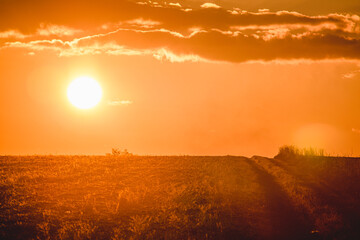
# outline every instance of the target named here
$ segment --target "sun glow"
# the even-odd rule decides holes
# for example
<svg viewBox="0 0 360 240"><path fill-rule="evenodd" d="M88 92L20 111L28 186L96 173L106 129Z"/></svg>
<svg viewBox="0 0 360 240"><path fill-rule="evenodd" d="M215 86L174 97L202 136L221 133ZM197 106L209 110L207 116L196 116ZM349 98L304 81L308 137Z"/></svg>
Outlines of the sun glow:
<svg viewBox="0 0 360 240"><path fill-rule="evenodd" d="M71 104L78 108L83 109L88 109L93 107L97 105L100 101L102 97L102 91L101 87L97 81L92 78L88 77L79 77L72 81L68 87L67 91L67 95L69 100Z"/></svg>

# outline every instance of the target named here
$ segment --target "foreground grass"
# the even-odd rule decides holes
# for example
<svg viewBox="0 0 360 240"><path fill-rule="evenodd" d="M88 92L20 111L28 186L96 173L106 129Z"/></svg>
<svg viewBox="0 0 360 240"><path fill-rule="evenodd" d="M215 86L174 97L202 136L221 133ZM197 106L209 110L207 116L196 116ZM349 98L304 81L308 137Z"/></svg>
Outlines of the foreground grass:
<svg viewBox="0 0 360 240"><path fill-rule="evenodd" d="M304 156L291 159L271 159L259 157L248 158L227 156L223 157L197 157L181 156L163 157L141 156L37 156L15 157L5 156L0 158L0 239L360 239L360 185L358 181L360 176L359 159Z"/></svg>
<svg viewBox="0 0 360 240"><path fill-rule="evenodd" d="M259 209L261 196L253 174L242 158L228 157L211 158L207 157L135 157L65 156L61 157L47 156L36 156L32 157L1 157L0 180L1 193L0 198L0 239L160 239L198 239L240 237L250 237L255 238L256 234L248 227L252 222L248 215L255 216Z"/></svg>

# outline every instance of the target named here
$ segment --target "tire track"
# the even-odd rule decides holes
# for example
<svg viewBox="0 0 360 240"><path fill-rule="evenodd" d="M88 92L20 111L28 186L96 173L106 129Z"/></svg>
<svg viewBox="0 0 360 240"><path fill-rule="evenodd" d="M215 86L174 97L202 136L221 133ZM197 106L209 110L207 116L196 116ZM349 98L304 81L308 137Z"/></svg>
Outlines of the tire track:
<svg viewBox="0 0 360 240"><path fill-rule="evenodd" d="M260 167L253 161L247 158L246 161L257 176L258 181L262 187L265 196L264 209L265 210L263 218L268 218L270 226L260 226L259 232L262 232L263 239L285 239L283 240L292 239L316 239L314 235L311 232L311 226L301 213L296 209L294 207L291 200L287 194L277 182L275 178L261 167Z"/></svg>
<svg viewBox="0 0 360 240"><path fill-rule="evenodd" d="M311 221L313 227L312 232L323 238L329 239L338 238L339 233L343 227L343 223L341 215L333 208L321 202L314 190L300 184L296 178L285 171L285 170L273 163L271 159L263 157L254 156L250 159L260 167L273 176L275 180L283 189L289 197L294 205L300 210L303 210L306 215Z"/></svg>
<svg viewBox="0 0 360 240"><path fill-rule="evenodd" d="M289 167L286 163L276 159L272 161L278 166L291 174L301 180L303 185L314 190L322 201L324 203L328 204L332 208L336 209L342 216L344 227L341 234L340 234L343 239L360 239L360 209L357 204L354 204L354 201L351 197L351 193L349 193L335 189L329 184L323 181L327 179L310 178L306 175L300 174L295 171Z"/></svg>

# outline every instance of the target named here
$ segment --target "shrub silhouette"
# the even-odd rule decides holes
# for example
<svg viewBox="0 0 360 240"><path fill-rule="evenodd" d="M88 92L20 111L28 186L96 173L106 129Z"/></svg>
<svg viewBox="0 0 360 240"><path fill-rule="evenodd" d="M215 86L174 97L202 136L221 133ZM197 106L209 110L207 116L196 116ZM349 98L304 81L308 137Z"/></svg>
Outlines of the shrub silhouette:
<svg viewBox="0 0 360 240"><path fill-rule="evenodd" d="M296 147L292 145L286 145L279 148L279 153L273 158L280 159L284 159L295 158L295 157L300 155L300 150Z"/></svg>
<svg viewBox="0 0 360 240"><path fill-rule="evenodd" d="M125 148L123 151L118 148L112 148L112 155L115 156L131 156L132 154L128 152L127 148L126 150Z"/></svg>
<svg viewBox="0 0 360 240"><path fill-rule="evenodd" d="M311 147L307 148L303 148L301 149L295 146L291 145L285 145L279 148L279 153L273 158L280 159L294 159L300 157L321 157L325 156L325 151L322 149L318 149Z"/></svg>

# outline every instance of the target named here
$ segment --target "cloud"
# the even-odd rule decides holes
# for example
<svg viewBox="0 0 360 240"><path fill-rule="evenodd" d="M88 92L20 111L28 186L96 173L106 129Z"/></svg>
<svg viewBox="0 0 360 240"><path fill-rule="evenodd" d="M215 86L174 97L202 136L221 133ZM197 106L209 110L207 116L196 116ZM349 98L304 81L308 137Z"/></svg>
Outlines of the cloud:
<svg viewBox="0 0 360 240"><path fill-rule="evenodd" d="M182 7L180 3L170 3L167 5L178 7Z"/></svg>
<svg viewBox="0 0 360 240"><path fill-rule="evenodd" d="M133 102L129 100L110 100L112 101L108 101L108 104L112 106L128 105L132 104Z"/></svg>
<svg viewBox="0 0 360 240"><path fill-rule="evenodd" d="M0 40L1 38L6 39L10 38L23 39L25 38L28 37L17 30L7 30L9 31L0 32Z"/></svg>
<svg viewBox="0 0 360 240"><path fill-rule="evenodd" d="M345 79L351 79L355 77L357 75L353 72L345 74L344 73L342 77Z"/></svg>
<svg viewBox="0 0 360 240"><path fill-rule="evenodd" d="M213 8L217 9L222 8L218 5L213 3L205 3L203 4L199 7L204 8Z"/></svg>
<svg viewBox="0 0 360 240"><path fill-rule="evenodd" d="M360 70L356 70L351 72L350 72L342 75L342 78L345 79L352 79L357 76L360 72Z"/></svg>
<svg viewBox="0 0 360 240"><path fill-rule="evenodd" d="M258 12L262 12L262 13L271 11L268 9L258 9Z"/></svg>
<svg viewBox="0 0 360 240"><path fill-rule="evenodd" d="M287 35L269 40L264 39L258 35L234 34L215 30L199 32L190 36L185 36L168 31L162 30L139 30L119 29L119 30L106 34L95 35L69 41L63 41L58 39L26 42L8 42L5 47L11 47L26 48L32 51L51 50L58 52L62 56L68 56L107 53L105 54L142 55L152 55L158 59L167 59L171 61L199 61L203 59L215 61L241 62L258 60L263 61L267 61L283 59L287 60L304 59L318 60L325 59L360 59L360 40L341 37L333 35L305 35L299 38Z"/></svg>
<svg viewBox="0 0 360 240"><path fill-rule="evenodd" d="M199 56L192 54L176 54L166 49L160 49L156 51L155 51L152 53L153 57L154 57L159 60L164 61L164 60L172 62L197 62L201 61L205 62L207 60L205 59L204 59Z"/></svg>
<svg viewBox="0 0 360 240"><path fill-rule="evenodd" d="M142 2L148 4L142 4L121 0L116 1L110 0L106 0L100 5L95 1L89 1L81 0L77 1L63 0L61 5L55 5L48 1L40 0L33 3L16 4L9 1L0 1L0 8L3 12L0 16L0 32L15 29L24 34L34 33L39 27L40 23L47 23L59 26L65 26L71 29L95 29L106 23L113 23L124 22L135 19L150 19L154 21L162 23L163 28L173 31L181 32L195 26L205 29L217 28L223 30L227 30L233 26L257 26L291 24L297 24L316 25L326 23L335 24L337 28L350 30L356 28L359 32L359 16L355 15L346 15L334 14L314 16L309 16L295 12L285 11L270 12L260 8L260 12L249 12L235 8L231 10L222 9L217 5L209 2L202 4L202 8L190 11L189 8L178 7L177 3L168 4L162 7L154 2ZM19 21L17 16L27 16L31 10L32 15L24 21ZM215 12L214 7L218 9ZM18 14L10 14L14 12ZM169 6L176 6L175 8Z"/></svg>
<svg viewBox="0 0 360 240"><path fill-rule="evenodd" d="M189 12L194 10L190 8L185 8L187 9L181 9L185 12Z"/></svg>
<svg viewBox="0 0 360 240"><path fill-rule="evenodd" d="M0 48L23 48L31 52L42 51L54 51L60 56L94 55L98 54L121 55L149 55L163 61L179 62L188 61L223 61L234 62L283 60L294 61L301 59L316 60L341 59L360 60L360 17L356 15L344 14L333 14L310 16L296 12L284 11L271 12L267 9L261 9L257 12L249 12L235 8L231 10L221 9L201 8L186 12L186 8L179 7L175 2L176 7L154 7L155 3L143 5L122 1L110 3L106 0L102 6L96 5L98 12L92 9L92 2L87 5L82 5L78 2L74 3L74 8L84 7L82 14L72 16L73 8L69 9L67 15L71 15L71 19L67 19L55 12L34 14L34 18L29 19L29 24L25 29L22 22L16 21L9 16L0 22L0 30L7 28L0 33ZM355 77L355 73L350 73L343 78ZM205 3L201 6L218 6L212 3ZM60 7L59 12L66 11ZM19 13L23 11L20 6ZM5 9L10 7L6 4Z"/></svg>
<svg viewBox="0 0 360 240"><path fill-rule="evenodd" d="M161 25L161 23L157 21L149 20L145 20L141 18L139 18L135 19L126 21L126 23L132 25L132 26L136 26L144 28L154 28L156 26Z"/></svg>
<svg viewBox="0 0 360 240"><path fill-rule="evenodd" d="M72 36L78 33L82 33L82 30L70 28L69 27L50 24L45 24L41 23L39 27L39 28L36 29L35 33L29 34L25 34L16 29L0 32L0 39L9 39L13 38L18 39L32 38L42 36L55 36L59 37L68 36Z"/></svg>
<svg viewBox="0 0 360 240"><path fill-rule="evenodd" d="M65 26L49 24L48 25L44 24L40 24L40 28L37 29L36 33L41 36L52 36L50 35L59 36L71 36L76 34L77 33L82 32L82 30L71 28Z"/></svg>

